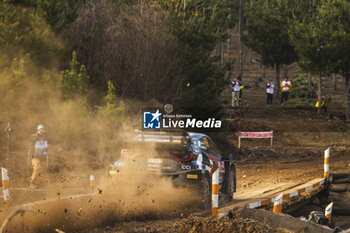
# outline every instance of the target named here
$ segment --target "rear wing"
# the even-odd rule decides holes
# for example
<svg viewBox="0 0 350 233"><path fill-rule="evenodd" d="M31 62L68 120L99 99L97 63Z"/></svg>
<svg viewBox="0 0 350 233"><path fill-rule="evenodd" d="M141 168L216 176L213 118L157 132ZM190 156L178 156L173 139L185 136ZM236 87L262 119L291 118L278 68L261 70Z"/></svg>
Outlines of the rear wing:
<svg viewBox="0 0 350 233"><path fill-rule="evenodd" d="M182 144L186 145L190 137L188 133L185 131L180 131L170 132L161 131L157 132L138 132L133 141L140 142L150 142L165 143L178 144Z"/></svg>
<svg viewBox="0 0 350 233"><path fill-rule="evenodd" d="M164 135L148 135L140 134L142 135L137 135L134 140L136 141L151 142L156 142L173 143L186 143L186 137L182 136Z"/></svg>

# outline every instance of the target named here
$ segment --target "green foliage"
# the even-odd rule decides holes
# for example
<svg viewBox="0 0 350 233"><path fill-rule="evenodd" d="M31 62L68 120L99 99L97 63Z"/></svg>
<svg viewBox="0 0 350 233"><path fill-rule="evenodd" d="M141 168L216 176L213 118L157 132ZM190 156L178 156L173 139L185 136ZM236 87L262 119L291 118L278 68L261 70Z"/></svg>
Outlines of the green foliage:
<svg viewBox="0 0 350 233"><path fill-rule="evenodd" d="M29 6L36 9L36 14L41 17L45 19L45 20L52 28L56 32L60 32L63 28L76 19L78 11L84 0L73 0L75 1L67 0L9 0L10 3L16 6L24 6L28 7Z"/></svg>
<svg viewBox="0 0 350 233"><path fill-rule="evenodd" d="M324 48L328 51L327 55L326 60L330 64L327 71L339 71L343 73L346 77L350 78L350 10L350 5L349 1L337 0L333 1L329 1L323 0L321 5L317 8L317 12L319 20L319 31L316 31L316 37L323 39L324 43Z"/></svg>
<svg viewBox="0 0 350 233"><path fill-rule="evenodd" d="M108 80L107 85L108 83L108 88L106 96L104 98L105 102L105 106L104 106L98 111L97 116L100 121L103 125L107 125L106 129L108 129L109 133L107 131L106 134L112 134L120 127L124 120L125 106L123 101L118 101L115 91L116 90L112 82Z"/></svg>
<svg viewBox="0 0 350 233"><path fill-rule="evenodd" d="M170 29L177 39L179 47L179 57L178 61L179 70L182 70L182 75L187 77L182 86L183 92L180 102L181 109L200 118L205 118L219 114L221 107L221 103L218 98L229 80L224 76L230 66L220 67L217 63L219 58L211 53L217 44L227 39L227 29L232 28L235 24L237 17L237 1L221 0L211 0L205 1L199 0L187 1L185 6L184 1L159 0L162 6L169 11L173 18L173 24Z"/></svg>
<svg viewBox="0 0 350 233"><path fill-rule="evenodd" d="M112 82L110 81L107 82L108 86L107 95L105 96L105 100L107 104L115 104L117 99L115 92L116 92L115 88Z"/></svg>
<svg viewBox="0 0 350 233"><path fill-rule="evenodd" d="M72 59L70 65L70 69L61 72L61 75L58 84L59 89L61 90L62 94L65 99L69 99L74 97L78 95L82 95L87 93L89 80L86 69L84 65L80 65L78 61L77 60L77 55L75 51L73 51L72 55Z"/></svg>
<svg viewBox="0 0 350 233"><path fill-rule="evenodd" d="M293 87L291 90L291 94L290 92L291 97L296 98L314 98L316 97L317 85L317 80L316 78L312 78L311 83L309 83L309 78L307 74L299 74L293 78Z"/></svg>
<svg viewBox="0 0 350 233"><path fill-rule="evenodd" d="M293 25L290 30L291 40L295 46L298 52L301 66L306 70L316 73L319 75L328 74L328 75L333 72L341 72L345 76L347 80L350 79L350 26L350 6L348 1L338 0L333 1L321 0L318 4L312 15L301 19L297 18L293 20ZM350 105L346 94L344 97L346 105ZM347 111L346 116L348 119L349 113L348 115L349 108L345 107ZM319 99L321 92L321 87L319 87Z"/></svg>
<svg viewBox="0 0 350 233"><path fill-rule="evenodd" d="M348 2L340 0L331 1L321 0L312 15L301 19L299 18L295 18L290 30L291 40L297 49L300 59L300 64L306 70L319 74L319 73L328 74L338 70L345 72L349 70L350 58L349 52L350 50L350 7Z"/></svg>
<svg viewBox="0 0 350 233"><path fill-rule="evenodd" d="M5 102L9 102L16 98L20 93L18 93L18 89L19 89L24 85L26 85L28 81L26 75L26 66L28 63L29 56L24 56L26 57L17 58L13 59L12 63L1 72L0 93L2 94L0 95L2 100L5 100Z"/></svg>
<svg viewBox="0 0 350 233"><path fill-rule="evenodd" d="M280 0L251 0L246 6L246 14L249 22L247 26L248 34L243 37L245 45L258 53L261 57L262 63L265 65L286 64L288 65L297 60L297 54L292 43L289 42L289 33L288 28L290 19L295 15L299 15L307 9L308 1Z"/></svg>
<svg viewBox="0 0 350 233"><path fill-rule="evenodd" d="M330 42L329 44L331 35L334 31L328 21L324 19L323 7L325 7L321 4L316 7L316 11L312 12L312 14L308 16L301 18L294 18L293 22L290 29L291 42L293 43L298 53L300 59L299 63L301 67L308 71L318 74L323 73L321 74L329 73L334 69L334 65L330 58L331 58L334 51ZM315 20L316 17L319 20Z"/></svg>
<svg viewBox="0 0 350 233"><path fill-rule="evenodd" d="M1 3L0 8L0 68L8 67L14 58L29 54L34 62L48 68L51 64L60 49L60 45L55 38L50 28L41 17L36 14L34 10L6 3Z"/></svg>
<svg viewBox="0 0 350 233"><path fill-rule="evenodd" d="M52 83L52 75L50 71L44 68L34 68L31 60L32 60L29 54L22 57L18 57L13 59L10 65L3 69L0 75L1 79L0 84L1 93L6 94L7 92L13 94L15 93L19 95L21 94L18 89L25 87L32 82L39 82L43 84L48 84Z"/></svg>

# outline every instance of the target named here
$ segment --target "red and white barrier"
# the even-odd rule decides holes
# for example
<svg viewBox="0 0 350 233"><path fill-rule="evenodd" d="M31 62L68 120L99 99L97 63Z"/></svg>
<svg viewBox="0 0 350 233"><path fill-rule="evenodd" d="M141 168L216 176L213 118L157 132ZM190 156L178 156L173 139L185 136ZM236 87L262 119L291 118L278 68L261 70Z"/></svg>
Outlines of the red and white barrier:
<svg viewBox="0 0 350 233"><path fill-rule="evenodd" d="M325 179L323 178L320 180L319 180L312 184L301 188L300 189L289 191L291 192L285 193L283 195L283 200L288 200L292 198L296 198L304 193L310 192L309 191L319 187L325 183ZM272 203L277 199L274 198L268 198L264 199L250 203L248 205L249 208L257 208L266 206Z"/></svg>
<svg viewBox="0 0 350 233"><path fill-rule="evenodd" d="M219 168L217 168L212 174L212 216L218 216L219 198Z"/></svg>
<svg viewBox="0 0 350 233"><path fill-rule="evenodd" d="M1 169L2 173L2 185L4 200L4 205L6 208L9 204L10 199L9 186L9 178L8 174L7 169L6 169L2 167Z"/></svg>
<svg viewBox="0 0 350 233"><path fill-rule="evenodd" d="M324 177L327 177L329 174L329 156L330 148L328 148L328 149L324 151Z"/></svg>
<svg viewBox="0 0 350 233"><path fill-rule="evenodd" d="M277 196L274 201L273 212L274 213L282 213L283 196L283 195L284 194L281 194Z"/></svg>
<svg viewBox="0 0 350 233"><path fill-rule="evenodd" d="M273 131L268 131L270 132L238 132L238 148L241 148L241 138L269 138L271 139L270 144L271 148L273 145Z"/></svg>
<svg viewBox="0 0 350 233"><path fill-rule="evenodd" d="M328 219L329 220L329 224L331 224L331 218L333 206L333 202L329 204L325 209L325 215Z"/></svg>
<svg viewBox="0 0 350 233"><path fill-rule="evenodd" d="M309 185L304 185L297 189L292 190L287 193L281 194L275 198L268 198L249 203L247 204L248 208L257 208L267 206L273 203L273 213L281 213L282 209L283 201L288 201L289 199L293 199L304 195L308 195L308 193L315 191L320 187L325 184L326 179L329 173L329 153L330 147L324 153L324 176L325 178L317 179L308 183ZM331 218L333 202L326 207L325 214L329 220L329 223L331 223ZM244 132L239 133L239 137L246 138L250 137L252 133L253 134L257 134L256 137L262 137L263 135L255 133L249 132ZM222 213L219 215L223 216L227 213ZM240 139L239 141L239 148L240 146ZM274 135L272 133L271 137Z"/></svg>

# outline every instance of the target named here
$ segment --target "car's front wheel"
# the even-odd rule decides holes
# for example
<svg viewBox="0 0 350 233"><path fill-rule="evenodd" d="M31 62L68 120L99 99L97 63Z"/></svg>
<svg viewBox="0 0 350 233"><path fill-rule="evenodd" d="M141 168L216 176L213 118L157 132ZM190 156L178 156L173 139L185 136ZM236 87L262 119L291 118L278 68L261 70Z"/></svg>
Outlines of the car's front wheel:
<svg viewBox="0 0 350 233"><path fill-rule="evenodd" d="M209 179L206 177L204 177L201 183L200 190L202 204L201 206L205 209L209 209L211 206L211 196Z"/></svg>

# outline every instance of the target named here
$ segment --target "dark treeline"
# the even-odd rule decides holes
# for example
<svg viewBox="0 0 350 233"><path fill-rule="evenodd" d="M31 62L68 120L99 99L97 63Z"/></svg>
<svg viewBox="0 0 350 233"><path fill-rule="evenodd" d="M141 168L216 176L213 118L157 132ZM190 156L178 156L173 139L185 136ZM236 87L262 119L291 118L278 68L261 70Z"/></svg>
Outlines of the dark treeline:
<svg viewBox="0 0 350 233"><path fill-rule="evenodd" d="M229 38L229 31L237 25L240 11L246 24L246 30L242 39L245 45L260 55L262 65L276 67L276 82L280 81L279 69L283 65L296 64L306 73L319 77L319 95L321 95L321 77L335 73L344 76L348 87L350 76L349 68L350 58L350 13L349 2L344 0L325 1L273 0L87 0L76 1L59 0L2 1L0 12L0 65L2 69L21 80L16 72L10 72L11 67L20 66L27 59L36 66L36 70L23 68L23 77L44 81L51 80L61 92L63 100L74 98L76 94L83 95L88 107L104 104L108 86L115 91L118 100L136 100L146 106L170 103L178 110L203 118L220 116L222 105L220 96L233 73L233 59L226 59L226 63L220 62L220 57L214 52L216 47ZM348 107L348 88L343 99ZM241 12L239 6L245 8Z"/></svg>

